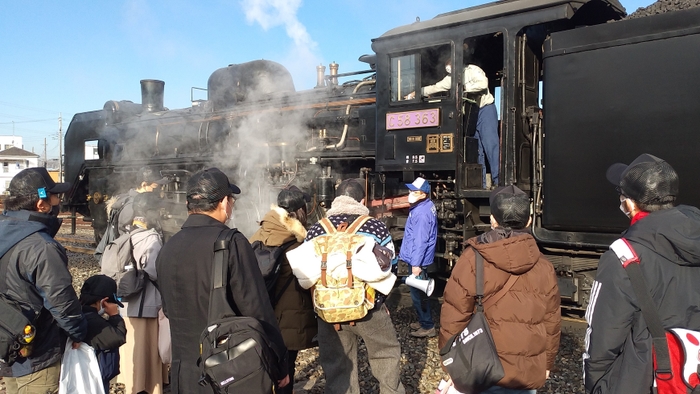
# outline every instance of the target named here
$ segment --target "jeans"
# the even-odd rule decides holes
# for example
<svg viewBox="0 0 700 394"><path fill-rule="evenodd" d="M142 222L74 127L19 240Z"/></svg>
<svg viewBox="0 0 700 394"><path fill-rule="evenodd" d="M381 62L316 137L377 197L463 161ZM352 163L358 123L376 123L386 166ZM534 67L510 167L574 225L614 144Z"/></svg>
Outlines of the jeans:
<svg viewBox="0 0 700 394"><path fill-rule="evenodd" d="M505 388L498 386L493 386L487 390L482 392L482 394L536 394L536 390L513 389Z"/></svg>
<svg viewBox="0 0 700 394"><path fill-rule="evenodd" d="M482 187L486 188L486 173L485 158L488 159L492 181L492 185L497 186L499 181L500 151L500 142L498 132L498 115L496 109L495 104L489 104L479 109L475 136L478 140L478 163L482 165Z"/></svg>
<svg viewBox="0 0 700 394"><path fill-rule="evenodd" d="M422 290L409 286L414 308L418 316L418 320L421 325L421 328L426 329L434 328L434 322L433 322L430 304L430 300ZM418 277L418 279L428 279L427 273L426 269L422 267L421 273Z"/></svg>
<svg viewBox="0 0 700 394"><path fill-rule="evenodd" d="M364 340L372 373L379 382L381 394L405 394L405 390L400 380L401 366L400 367L401 350L394 327L386 307L382 305L379 309L370 311L368 316L352 325L342 322L340 331L336 331L334 326L318 318L319 361L326 377L325 394L360 394L360 389L358 377L358 336Z"/></svg>

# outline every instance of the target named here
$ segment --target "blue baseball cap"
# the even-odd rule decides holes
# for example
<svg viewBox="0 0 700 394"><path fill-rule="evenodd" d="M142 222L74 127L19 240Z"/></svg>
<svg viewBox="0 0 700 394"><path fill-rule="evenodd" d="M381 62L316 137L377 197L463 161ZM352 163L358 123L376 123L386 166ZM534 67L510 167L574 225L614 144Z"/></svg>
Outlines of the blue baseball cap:
<svg viewBox="0 0 700 394"><path fill-rule="evenodd" d="M429 194L431 190L431 189L430 185L428 181L421 177L419 177L415 179L413 183L407 184L406 185L409 190L414 191L421 191L427 194Z"/></svg>

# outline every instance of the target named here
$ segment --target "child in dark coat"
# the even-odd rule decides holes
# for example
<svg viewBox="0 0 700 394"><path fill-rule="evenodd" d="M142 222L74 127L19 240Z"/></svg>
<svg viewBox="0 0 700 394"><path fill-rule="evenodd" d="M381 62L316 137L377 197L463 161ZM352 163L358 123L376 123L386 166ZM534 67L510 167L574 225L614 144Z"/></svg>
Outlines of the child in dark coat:
<svg viewBox="0 0 700 394"><path fill-rule="evenodd" d="M94 348L98 360L105 389L105 393L109 393L110 380L119 374L119 347L126 342L126 329L124 320L119 314L119 308L124 306L116 297L117 285L115 281L106 275L94 275L86 280L81 290L80 299L82 306L82 312L88 324L88 330L85 342ZM102 316L108 315L107 320Z"/></svg>

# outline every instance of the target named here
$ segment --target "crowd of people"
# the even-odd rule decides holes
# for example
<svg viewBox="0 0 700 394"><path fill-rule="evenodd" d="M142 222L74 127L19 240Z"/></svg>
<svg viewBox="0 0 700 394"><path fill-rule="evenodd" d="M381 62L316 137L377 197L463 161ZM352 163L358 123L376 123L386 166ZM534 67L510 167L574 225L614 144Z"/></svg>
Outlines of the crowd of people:
<svg viewBox="0 0 700 394"><path fill-rule="evenodd" d="M438 223L429 182L421 177L407 185L411 207L401 248L397 256L390 232L383 222L369 216L363 184L351 178L337 184L336 196L321 223L309 223L307 207L312 198L294 185L279 191L276 203L261 221L259 230L249 239L228 226L240 189L221 171L213 167L193 174L187 182L187 219L180 230L164 244L154 216L148 214L151 192L165 183L150 167L139 170L139 182L115 210L118 237L127 235L133 265L126 271L141 272L138 290L123 297L122 276L96 275L86 280L78 296L73 289L64 248L53 238L61 224L57 216L61 193L68 192L70 184L54 182L44 168L26 168L12 179L0 223L0 301L17 303L35 331L32 343L11 359L0 361L0 372L9 393L58 393L62 355L84 342L94 348L106 393L114 378L125 385L125 392L157 394L168 384L172 393L223 393L234 378L216 382L201 372L211 364L204 358L201 337L214 329L212 308L219 294L234 316L254 318L271 349L266 367L275 393L293 393L297 352L317 346L326 382L325 393L359 393L357 350L360 337L366 346L371 369L383 394L406 392L401 380L401 347L385 301L399 260L408 264L415 279L426 279L435 253ZM640 306L639 289L632 286L625 270L630 261L638 263L664 328L700 329L700 293L695 285L700 279L700 210L687 206L675 206L679 181L674 169L663 160L645 153L628 165L617 163L606 174L620 196L620 210L632 221L623 238L636 257L625 261L618 249L602 254L587 313L586 350L583 361L587 393L650 393L656 387L652 341L657 346ZM534 393L544 385L554 367L560 337L560 296L553 266L546 260L529 230L532 218L529 195L512 185L494 189L490 194L491 230L465 241L465 248L445 287L439 326L434 323L428 298L420 288L410 288L417 317L410 334L419 338L439 335L439 348L455 346L483 300L497 299L484 311L504 374L493 386L479 388L484 393ZM342 283L349 295L356 280L367 304L360 317L343 321L323 316L314 290L331 286L325 280L344 272ZM321 240L347 230L349 235L332 241L362 246L345 254L336 270ZM260 250L282 250L273 283L269 286L258 262ZM305 264L319 264L317 276L301 274L291 256L306 249L315 251ZM457 379L447 378L439 393L455 392ZM229 346L227 360L235 360L240 349ZM214 346L225 344L230 337L216 339ZM364 259L353 266L353 252ZM103 265L110 252L102 248ZM258 392L251 380L248 393ZM483 274L483 290L476 283Z"/></svg>

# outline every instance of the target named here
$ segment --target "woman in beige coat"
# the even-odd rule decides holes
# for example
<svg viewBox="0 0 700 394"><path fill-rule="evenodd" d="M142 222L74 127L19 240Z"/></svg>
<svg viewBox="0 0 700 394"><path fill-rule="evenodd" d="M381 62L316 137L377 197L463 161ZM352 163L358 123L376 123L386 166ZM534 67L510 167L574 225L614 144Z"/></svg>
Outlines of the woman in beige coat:
<svg viewBox="0 0 700 394"><path fill-rule="evenodd" d="M293 275L291 267L284 256L280 270L280 274L277 280L274 294L278 300L274 309L284 341L289 353L289 370L290 384L277 392L282 394L292 393L294 380L295 362L298 351L316 346L313 340L317 333L317 325L310 292L301 288ZM280 246L295 240L286 250L291 250L299 246L303 241L306 235L306 196L293 185L291 189L283 189L278 196L278 206L273 206L263 219L259 230L250 238L251 242L260 241L267 246Z"/></svg>

